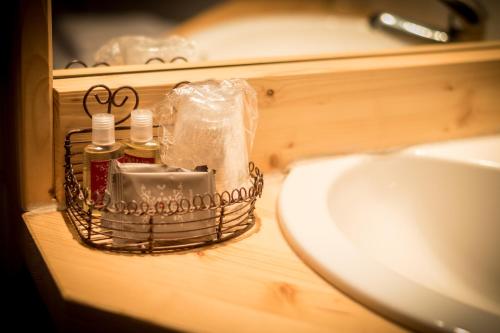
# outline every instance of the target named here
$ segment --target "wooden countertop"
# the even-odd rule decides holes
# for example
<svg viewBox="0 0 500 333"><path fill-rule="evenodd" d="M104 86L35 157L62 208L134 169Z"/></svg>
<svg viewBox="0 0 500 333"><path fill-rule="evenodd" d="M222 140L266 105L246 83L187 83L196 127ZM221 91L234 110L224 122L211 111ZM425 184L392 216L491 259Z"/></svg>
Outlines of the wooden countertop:
<svg viewBox="0 0 500 333"><path fill-rule="evenodd" d="M369 310L351 299L329 284L302 262L288 245L280 230L276 215L276 201L284 175L276 174L265 174L265 186L263 196L257 203L257 224L250 232L235 240L209 248L176 254L152 255L126 255L101 252L84 246L74 239L59 211L34 211L23 215L28 234L25 243L36 251L27 254L29 263L39 261L44 268L31 267L38 280L51 279L52 289L40 281L41 290L57 319L74 330L76 324L88 328L108 326L139 327L143 324L160 330L164 328L176 330L202 332L399 332L404 329ZM55 306L55 298L60 298L59 306ZM92 309L91 315L81 308ZM80 310L75 310L75 304L81 306Z"/></svg>

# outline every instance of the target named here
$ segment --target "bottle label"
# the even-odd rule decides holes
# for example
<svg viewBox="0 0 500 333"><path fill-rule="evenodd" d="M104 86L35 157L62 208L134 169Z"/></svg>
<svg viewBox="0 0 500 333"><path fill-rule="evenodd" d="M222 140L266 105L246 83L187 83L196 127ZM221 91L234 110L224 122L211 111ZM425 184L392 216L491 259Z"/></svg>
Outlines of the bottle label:
<svg viewBox="0 0 500 333"><path fill-rule="evenodd" d="M125 153L123 156L118 159L119 162L126 163L141 163L154 164L155 162L155 158L147 157L139 157L130 155Z"/></svg>
<svg viewBox="0 0 500 333"><path fill-rule="evenodd" d="M91 160L90 163L90 169L91 181L90 179L91 199L97 204L102 204L107 185L107 179L110 160Z"/></svg>

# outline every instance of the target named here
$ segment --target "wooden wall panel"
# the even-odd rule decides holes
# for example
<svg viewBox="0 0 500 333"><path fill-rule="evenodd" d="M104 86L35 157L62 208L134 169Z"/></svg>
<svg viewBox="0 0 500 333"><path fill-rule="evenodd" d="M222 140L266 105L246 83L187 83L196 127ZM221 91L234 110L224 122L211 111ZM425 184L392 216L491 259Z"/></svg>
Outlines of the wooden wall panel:
<svg viewBox="0 0 500 333"><path fill-rule="evenodd" d="M411 54L387 55L359 58L261 64L207 68L193 68L180 71L170 70L131 74L97 75L78 78L59 79L54 81L55 101L55 150L56 185L58 200L62 198L63 135L68 129L83 126L90 126L90 120L84 113L81 105L84 93L92 85L102 83L114 88L124 85L131 85L138 89L142 107L147 107L159 101L166 90L176 83L184 80L195 81L213 78L219 79L234 77L247 78L258 93L260 118L252 158L262 169L285 168L294 160L324 155L391 149L417 143L500 132L500 106L498 102L500 87L500 43L425 54Z"/></svg>
<svg viewBox="0 0 500 333"><path fill-rule="evenodd" d="M53 176L52 95L52 48L51 5L50 1L22 1L21 56L21 78L20 105L21 111L18 132L20 167L21 204L26 211L52 203Z"/></svg>

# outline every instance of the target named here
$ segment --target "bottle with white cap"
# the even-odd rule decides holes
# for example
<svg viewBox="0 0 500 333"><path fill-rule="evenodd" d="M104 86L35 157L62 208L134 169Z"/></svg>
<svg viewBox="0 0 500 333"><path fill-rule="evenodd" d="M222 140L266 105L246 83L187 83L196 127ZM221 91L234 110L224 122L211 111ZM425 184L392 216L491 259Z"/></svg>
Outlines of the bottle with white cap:
<svg viewBox="0 0 500 333"><path fill-rule="evenodd" d="M131 112L131 121L130 140L125 143L124 152L124 156L120 160L121 162L136 163L158 163L160 160L160 147L157 141L153 137L153 116L151 111L146 109L138 109Z"/></svg>
<svg viewBox="0 0 500 333"><path fill-rule="evenodd" d="M110 160L122 157L123 153L123 146L115 141L115 130L114 115L106 113L99 113L92 116L92 143L86 146L83 153L83 186L91 195L92 200L97 204L102 203L107 184L108 171Z"/></svg>

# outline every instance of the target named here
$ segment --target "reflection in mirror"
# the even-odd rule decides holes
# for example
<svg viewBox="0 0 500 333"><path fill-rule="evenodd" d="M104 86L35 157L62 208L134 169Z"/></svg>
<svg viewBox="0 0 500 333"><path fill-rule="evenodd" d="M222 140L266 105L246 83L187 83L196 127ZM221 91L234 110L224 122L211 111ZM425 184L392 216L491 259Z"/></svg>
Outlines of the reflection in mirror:
<svg viewBox="0 0 500 333"><path fill-rule="evenodd" d="M219 0L163 1L144 0L140 1L128 0L121 1L83 0L74 1L54 0L52 4L53 10L53 41L54 69L62 69L69 65L72 68L90 67L114 65L172 62L185 62L189 60L199 60L192 43L186 38L175 38L168 36L174 33L176 27L220 2Z"/></svg>
<svg viewBox="0 0 500 333"><path fill-rule="evenodd" d="M54 68L64 68L72 59L79 59L70 66L96 66L155 63L247 60L274 57L298 57L367 52L427 44L500 39L500 23L495 14L500 12L500 0L432 0L410 1L386 0L288 0L266 1L221 0L201 1L194 0L174 1L121 1L119 5L112 1L82 0L73 3L55 0L53 22Z"/></svg>

